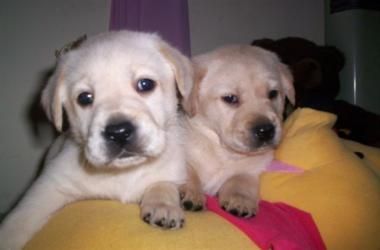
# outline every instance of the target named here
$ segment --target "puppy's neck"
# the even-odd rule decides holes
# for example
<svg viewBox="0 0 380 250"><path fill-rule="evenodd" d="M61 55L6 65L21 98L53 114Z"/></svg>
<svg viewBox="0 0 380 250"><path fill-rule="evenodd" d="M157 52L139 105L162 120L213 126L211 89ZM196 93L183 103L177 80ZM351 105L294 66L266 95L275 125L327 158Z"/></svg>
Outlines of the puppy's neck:
<svg viewBox="0 0 380 250"><path fill-rule="evenodd" d="M186 130L188 134L194 138L198 138L202 141L206 142L206 141L213 145L219 145L221 144L220 139L216 132L211 128L210 127L206 120L201 117L196 115L196 116L189 118L191 117L186 117L185 122Z"/></svg>

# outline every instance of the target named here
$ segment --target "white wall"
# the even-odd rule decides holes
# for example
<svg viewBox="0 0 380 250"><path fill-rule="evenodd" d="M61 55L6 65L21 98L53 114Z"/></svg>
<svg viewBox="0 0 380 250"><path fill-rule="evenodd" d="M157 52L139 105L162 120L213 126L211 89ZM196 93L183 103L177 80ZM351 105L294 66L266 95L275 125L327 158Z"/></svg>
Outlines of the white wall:
<svg viewBox="0 0 380 250"><path fill-rule="evenodd" d="M27 114L34 94L40 83L44 71L53 66L55 61L54 50L85 33L90 34L108 30L109 8L109 1L99 0L43 0L23 1L1 0L0 6L0 120L0 212L4 212L16 198L26 187L36 173L39 161L49 140L38 141L31 131L31 126L27 119Z"/></svg>
<svg viewBox="0 0 380 250"><path fill-rule="evenodd" d="M41 82L44 72L55 64L54 51L65 43L72 40L85 33L92 34L107 30L109 17L110 0L43 0L23 1L1 0L0 5L0 151L0 213L4 212L34 177L42 154L51 138L48 133L45 140L39 141L31 131L31 125L27 118L27 114L35 94ZM266 37L277 38L288 36L301 36L312 40L318 43L324 43L324 33L323 0L189 0L190 19L193 55L226 43L249 43L254 39Z"/></svg>
<svg viewBox="0 0 380 250"><path fill-rule="evenodd" d="M271 38L275 39L290 36L300 36L311 40L319 44L324 44L324 0L188 0L189 4L190 27L192 40L192 54L194 55L228 43L250 43L253 39L266 38Z"/></svg>

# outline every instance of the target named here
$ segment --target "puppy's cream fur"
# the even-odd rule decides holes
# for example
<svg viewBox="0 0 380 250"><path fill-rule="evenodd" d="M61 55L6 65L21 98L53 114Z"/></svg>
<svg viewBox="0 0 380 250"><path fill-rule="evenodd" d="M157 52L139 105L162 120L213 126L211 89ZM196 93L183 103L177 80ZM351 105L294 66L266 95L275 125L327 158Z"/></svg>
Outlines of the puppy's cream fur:
<svg viewBox="0 0 380 250"><path fill-rule="evenodd" d="M58 130L62 130L63 114L65 109L70 125L69 132L60 136L51 148L46 160L45 170L18 205L5 219L0 228L0 249L21 249L32 236L48 221L51 215L68 203L84 199L114 199L126 203L139 203L141 207L141 218L149 224L166 228L181 228L184 218L179 199L178 185L184 183L186 176L184 153L180 145L182 133L177 120L177 103L176 88L184 95L188 95L190 91L192 72L190 61L154 34L120 31L101 34L87 40L77 49L69 52L60 58L55 72L43 92L42 103L50 120L54 123ZM112 154L109 145L113 143L104 138L105 127L111 122L118 119L131 121L136 127L135 134L136 143L130 152L124 149L118 154ZM156 87L150 92L137 92L137 84L139 79L153 79ZM85 106L78 104L78 96L84 92L91 92L95 98L91 105Z"/></svg>
<svg viewBox="0 0 380 250"><path fill-rule="evenodd" d="M186 140L187 161L189 172L189 182L181 188L182 203L185 208L196 210L204 204L204 198L202 192L212 195L218 195L220 205L228 211L239 216L250 216L256 213L259 190L259 176L273 159L273 150L280 141L282 129L282 116L284 108L285 96L294 103L294 92L291 75L286 66L281 63L275 54L257 47L234 45L220 48L208 53L197 56L193 59L193 66L195 74L195 80L190 96L183 100L183 106L188 115L184 121L187 133ZM273 137L266 141L258 141L257 131L260 126L267 125L272 126ZM234 103L228 103L223 99L232 96L238 101Z"/></svg>

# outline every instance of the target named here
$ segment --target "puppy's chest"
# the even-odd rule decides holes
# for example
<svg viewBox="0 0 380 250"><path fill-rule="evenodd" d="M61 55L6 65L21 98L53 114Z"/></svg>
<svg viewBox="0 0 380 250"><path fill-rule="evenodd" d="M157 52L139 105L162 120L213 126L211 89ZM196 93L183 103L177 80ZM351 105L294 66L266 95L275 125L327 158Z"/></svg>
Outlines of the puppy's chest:
<svg viewBox="0 0 380 250"><path fill-rule="evenodd" d="M232 155L227 152L223 152L223 150L214 150L212 151L208 151L208 155L198 150L198 156L193 156L198 160L192 163L192 164L200 179L202 184L203 190L210 195L215 195L223 184L226 181L233 176L238 175L249 175L257 177L263 172L273 159L273 155L269 151L267 154L245 157L247 156Z"/></svg>
<svg viewBox="0 0 380 250"><path fill-rule="evenodd" d="M60 181L60 190L64 193L77 197L78 200L85 199L107 199L118 200L124 203L136 203L140 201L147 187L155 183L162 181L171 181L175 178L168 175L153 166L150 168L146 166L138 168L132 171L124 171L112 173L96 172L89 173L88 171L84 171L79 165L74 171L74 169L67 175L59 177Z"/></svg>
<svg viewBox="0 0 380 250"><path fill-rule="evenodd" d="M181 152L174 154L164 154L159 158L146 164L139 165L126 169L113 170L109 169L97 169L90 166L82 165L83 161L79 160L81 155L81 150L75 143L71 143L64 148L64 150L50 163L51 167L47 168L46 177L54 181L58 190L64 194L74 198L75 200L88 199L113 199L125 202L132 203L139 202L147 187L158 182L172 182L178 184L184 183L186 178L186 173L184 160ZM67 159L73 159L69 165Z"/></svg>
<svg viewBox="0 0 380 250"><path fill-rule="evenodd" d="M206 132L201 129L192 129L188 134L187 141L188 141L186 153L187 153L187 162L193 167L201 181L203 189L205 192L211 195L215 195L225 181L235 175L243 174L246 175L258 176L270 163L274 154L271 152L261 155L251 156L242 155L229 151L222 146L214 132L206 131Z"/></svg>
<svg viewBox="0 0 380 250"><path fill-rule="evenodd" d="M78 199L113 199L125 202L138 202L144 190L144 185L138 181L139 175L124 174L94 173L88 174L81 171L81 175L77 174L65 182L62 189L64 193L72 194L78 197Z"/></svg>
<svg viewBox="0 0 380 250"><path fill-rule="evenodd" d="M209 157L211 156L205 158L197 164L194 167L197 173L200 178L203 188L205 192L211 195L215 195L225 181L235 175L242 174L247 174L256 175L258 170L252 162L248 160L243 159L239 159L231 160L224 156L218 155L220 156Z"/></svg>

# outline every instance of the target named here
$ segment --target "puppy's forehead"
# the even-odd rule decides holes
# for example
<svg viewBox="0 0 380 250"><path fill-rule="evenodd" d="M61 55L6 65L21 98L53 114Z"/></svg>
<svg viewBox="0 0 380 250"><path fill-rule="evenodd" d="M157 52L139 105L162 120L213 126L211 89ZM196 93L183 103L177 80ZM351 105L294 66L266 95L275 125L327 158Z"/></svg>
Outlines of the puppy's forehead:
<svg viewBox="0 0 380 250"><path fill-rule="evenodd" d="M269 78L274 76L278 71L277 67L279 62L277 57L272 53L268 51L264 50L260 48L249 46L232 46L230 47L222 48L221 51L216 51L214 56L218 59L214 61L220 70L224 69L229 68L231 73L239 73L244 70L246 74L250 75L252 77L256 76L260 76Z"/></svg>
<svg viewBox="0 0 380 250"><path fill-rule="evenodd" d="M263 89L270 88L274 88L278 86L280 82L279 61L277 57L270 52L269 52L249 46L232 46L215 51L208 56L199 58L204 67L207 67L207 72L205 80L216 81L221 81L211 87L219 88L222 92L225 89L232 88L236 90L241 88L245 91L254 90L259 86ZM247 88L247 86L251 86L251 88Z"/></svg>
<svg viewBox="0 0 380 250"><path fill-rule="evenodd" d="M160 43L161 41L159 37L151 34L142 34L130 32L117 32L119 33L104 34L96 36L88 40L78 49L68 54L67 63L74 71L89 71L95 74L106 74L121 75L128 72L145 71L145 74L153 73L159 75L168 71L170 67L160 52Z"/></svg>

